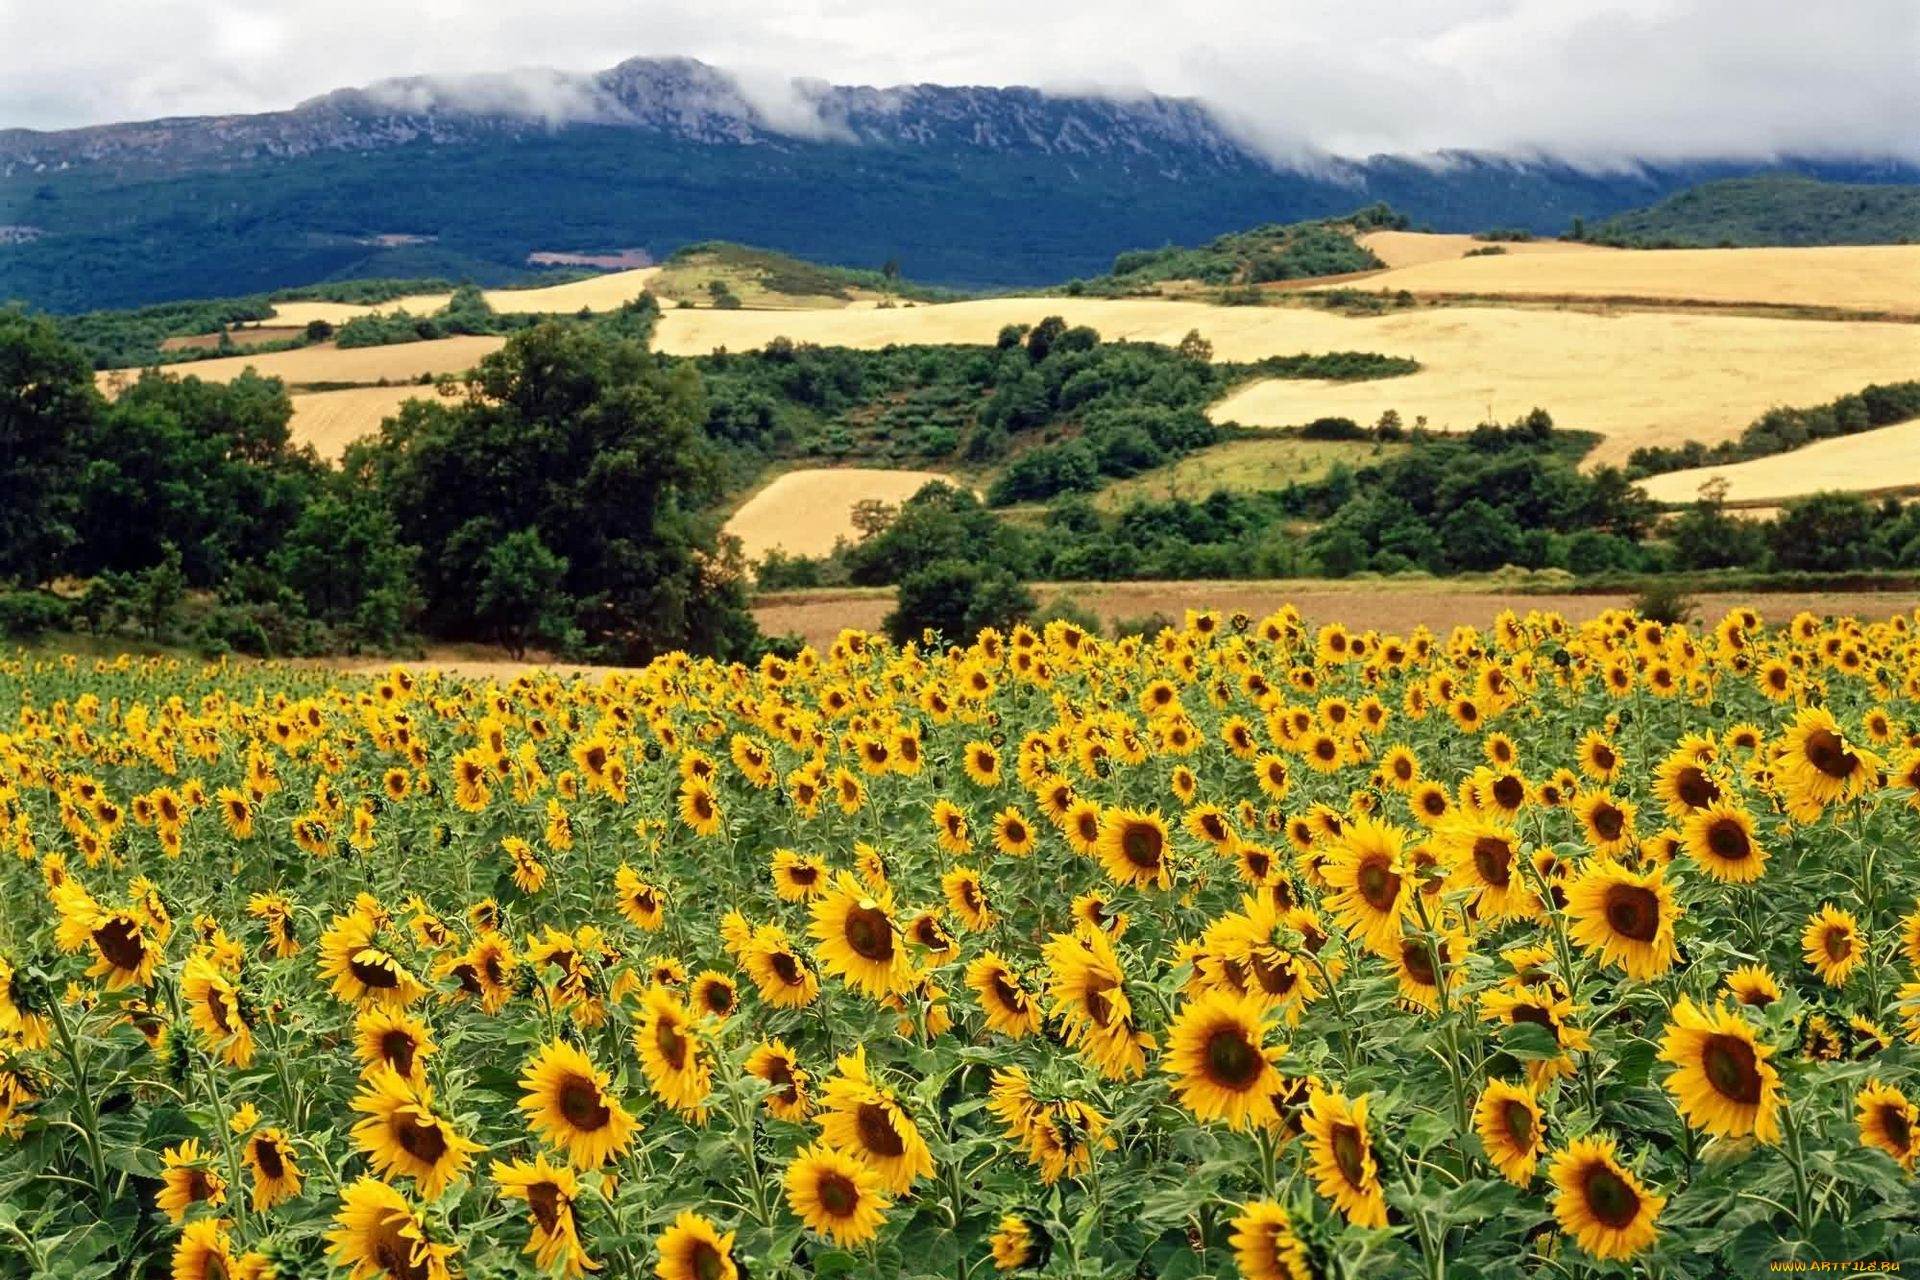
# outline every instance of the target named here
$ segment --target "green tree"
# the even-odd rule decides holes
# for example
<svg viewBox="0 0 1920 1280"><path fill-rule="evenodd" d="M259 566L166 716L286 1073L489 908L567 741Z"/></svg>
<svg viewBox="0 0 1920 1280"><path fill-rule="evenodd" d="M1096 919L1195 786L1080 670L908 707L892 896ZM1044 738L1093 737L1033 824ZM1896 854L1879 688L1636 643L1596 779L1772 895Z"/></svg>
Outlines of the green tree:
<svg viewBox="0 0 1920 1280"><path fill-rule="evenodd" d="M392 516L372 495L340 483L305 506L270 563L276 577L296 594L308 617L349 633L354 639L384 646L400 640L420 608L419 594L413 583L416 549L402 545Z"/></svg>
<svg viewBox="0 0 1920 1280"><path fill-rule="evenodd" d="M546 547L536 530L526 529L507 535L486 552L476 592L475 613L516 660L524 655L531 640L557 645L565 641L569 627L568 598L563 590L569 562Z"/></svg>
<svg viewBox="0 0 1920 1280"><path fill-rule="evenodd" d="M51 321L0 310L0 579L13 578L33 584L54 573L57 558L73 540L74 485L78 460L72 443L85 434L100 406L90 366L79 350L61 339Z"/></svg>
<svg viewBox="0 0 1920 1280"><path fill-rule="evenodd" d="M901 578L894 610L886 616L883 626L898 644L919 638L924 631L936 633L950 643L968 643L985 627L1005 628L1031 615L1036 606L1032 594L1008 571L969 560L947 559L932 563Z"/></svg>

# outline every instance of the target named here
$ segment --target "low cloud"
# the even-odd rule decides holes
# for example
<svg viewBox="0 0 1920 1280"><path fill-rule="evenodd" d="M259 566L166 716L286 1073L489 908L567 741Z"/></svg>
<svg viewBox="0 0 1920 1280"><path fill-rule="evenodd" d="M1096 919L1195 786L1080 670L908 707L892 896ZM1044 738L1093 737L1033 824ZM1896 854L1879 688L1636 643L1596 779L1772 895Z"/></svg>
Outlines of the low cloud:
<svg viewBox="0 0 1920 1280"><path fill-rule="evenodd" d="M1854 0L1834 6L1795 0L1587 0L1199 0L1178 7L1151 0L1036 6L1025 0L950 0L936 8L862 0L796 0L774 9L757 0L554 0L536 7L495 0L332 0L327 6L265 10L254 0L71 0L70 4L0 6L0 126L59 127L163 115L269 110L343 86L410 76L398 93L438 93L459 76L461 92L546 121L590 118L607 104L577 89L582 77L632 56L682 55L736 70L722 86L771 127L804 137L833 137L844 126L822 114L819 82L881 86L919 82L1089 88L1120 99L1148 92L1201 99L1236 132L1273 156L1296 164L1331 164L1327 157L1469 149L1552 156L1594 166L1702 156L1891 155L1920 160L1920 7L1911 0ZM498 73L533 64L556 71Z"/></svg>

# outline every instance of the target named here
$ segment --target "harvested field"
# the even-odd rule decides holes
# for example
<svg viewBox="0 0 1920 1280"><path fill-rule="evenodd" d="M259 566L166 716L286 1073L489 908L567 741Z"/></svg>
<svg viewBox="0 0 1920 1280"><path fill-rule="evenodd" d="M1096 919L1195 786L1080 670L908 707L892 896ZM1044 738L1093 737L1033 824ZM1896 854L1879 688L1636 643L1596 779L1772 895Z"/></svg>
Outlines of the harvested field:
<svg viewBox="0 0 1920 1280"><path fill-rule="evenodd" d="M272 325L301 328L316 320L338 326L360 316L392 313L404 310L415 316L426 316L445 307L451 294L411 295L376 304L359 304L313 300L275 302Z"/></svg>
<svg viewBox="0 0 1920 1280"><path fill-rule="evenodd" d="M1406 290L1418 295L1467 295L1483 297L1627 299L1731 305L1804 306L1920 315L1920 246L1887 245L1536 253L1523 252L1525 245L1507 245L1508 254L1421 262L1371 276L1364 288Z"/></svg>
<svg viewBox="0 0 1920 1280"><path fill-rule="evenodd" d="M776 547L790 554L817 556L831 553L837 540L857 536L850 516L857 502L873 499L889 503L900 503L931 480L952 480L949 476L929 471L838 468L787 471L749 498L728 521L723 532L740 537L745 557L754 562Z"/></svg>
<svg viewBox="0 0 1920 1280"><path fill-rule="evenodd" d="M412 398L435 398L434 389L408 385L387 387L365 387L292 395L293 415L289 428L296 445L311 445L324 460L336 463L352 441L378 432L382 420L398 411L401 404Z"/></svg>
<svg viewBox="0 0 1920 1280"><path fill-rule="evenodd" d="M165 371L176 376L194 376L206 381L228 382L251 367L262 376L281 378L292 388L328 383L363 384L409 382L420 376L462 372L505 343L499 336L462 336L414 343L342 349L330 343L259 355L226 357L167 367ZM113 370L96 375L97 381L110 395L117 386L138 377L138 370Z"/></svg>
<svg viewBox="0 0 1920 1280"><path fill-rule="evenodd" d="M1727 482L1727 502L1762 505L1821 491L1888 492L1920 486L1920 418L1851 435L1820 441L1793 451L1737 463L1689 469L1650 477L1640 483L1649 494L1662 502L1683 503L1695 500L1702 486L1718 479Z"/></svg>
<svg viewBox="0 0 1920 1280"><path fill-rule="evenodd" d="M1322 478L1337 462L1356 467L1387 458L1403 447L1357 442L1314 441L1290 437L1258 437L1216 444L1158 468L1109 484L1095 496L1096 505L1113 510L1137 498L1161 500L1182 497L1195 500L1217 490L1260 491L1280 488L1291 482L1307 483Z"/></svg>
<svg viewBox="0 0 1920 1280"><path fill-rule="evenodd" d="M233 345L241 347L250 347L299 338L304 331L304 327L284 326L260 326L256 327L237 327L230 329L228 335ZM215 333L168 337L159 344L162 351L217 349L222 335Z"/></svg>
<svg viewBox="0 0 1920 1280"><path fill-rule="evenodd" d="M1257 618L1289 602L1311 621L1338 619L1353 629L1405 634L1422 623L1440 635L1458 624L1485 626L1501 611L1553 610L1578 623L1609 609L1630 607L1628 595L1527 594L1438 582L1292 580L1035 584L1034 593L1042 602L1062 596L1094 612L1105 623L1163 612L1177 623L1186 607L1208 607L1228 615L1239 610ZM768 634L796 633L823 648L845 627L876 631L893 603L890 588L773 593L759 597L752 612ZM1885 618L1912 608L1912 596L1897 592L1706 593L1692 597L1700 617L1715 619L1735 605L1750 604L1770 622L1784 622L1805 609L1819 615L1853 614L1865 619Z"/></svg>
<svg viewBox="0 0 1920 1280"><path fill-rule="evenodd" d="M1425 308L1357 318L1296 307L1221 307L1192 301L1049 298L1009 298L909 308L796 313L669 310L661 322L656 345L676 355L758 347L775 337L872 349L891 343L990 343L1005 323L1031 323L1051 313L1093 327L1109 338L1176 343L1191 329L1211 340L1218 359L1250 360L1273 354L1354 350L1413 357L1425 366L1414 375L1357 383L1272 379L1248 384L1213 409L1215 420L1288 427L1333 414L1371 423L1388 407L1440 429L1465 429L1487 419L1510 420L1537 406L1550 410L1559 425L1607 435L1594 460L1618 462L1642 445L1731 439L1770 406L1816 404L1872 383L1913 377L1920 357L1920 329L1908 324L1648 312L1605 315L1582 311L1488 307Z"/></svg>
<svg viewBox="0 0 1920 1280"><path fill-rule="evenodd" d="M1474 250L1495 247L1495 242L1483 241L1464 233L1430 233L1406 231L1374 231L1357 237L1359 243L1391 268L1400 268L1433 262L1458 260ZM1599 246L1548 239L1498 243L1509 254L1533 254L1611 252Z"/></svg>
<svg viewBox="0 0 1920 1280"><path fill-rule="evenodd" d="M485 290L486 301L497 312L572 314L584 308L594 311L610 311L642 294L662 268L651 266L604 274L563 284L533 288ZM451 294L411 295L379 304L366 305L319 301L292 301L275 304L274 324L285 326L303 326L315 319L338 325L360 316L405 311L417 316L426 316L446 306Z"/></svg>

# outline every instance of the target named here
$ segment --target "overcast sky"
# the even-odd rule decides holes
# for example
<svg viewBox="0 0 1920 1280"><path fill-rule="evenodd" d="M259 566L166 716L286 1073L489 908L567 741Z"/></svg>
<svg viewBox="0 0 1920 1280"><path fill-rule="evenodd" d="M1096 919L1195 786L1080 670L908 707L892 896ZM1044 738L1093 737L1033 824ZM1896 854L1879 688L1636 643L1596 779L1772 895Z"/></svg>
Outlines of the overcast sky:
<svg viewBox="0 0 1920 1280"><path fill-rule="evenodd" d="M634 55L682 54L751 73L881 85L917 81L1156 92L1201 97L1277 150L1319 149L1343 154L1470 147L1591 157L1799 153L1920 155L1920 0L1141 0L966 0L538 0L0 0L0 126L51 128L160 116L270 110L331 89L398 75L496 71L538 66L590 72Z"/></svg>

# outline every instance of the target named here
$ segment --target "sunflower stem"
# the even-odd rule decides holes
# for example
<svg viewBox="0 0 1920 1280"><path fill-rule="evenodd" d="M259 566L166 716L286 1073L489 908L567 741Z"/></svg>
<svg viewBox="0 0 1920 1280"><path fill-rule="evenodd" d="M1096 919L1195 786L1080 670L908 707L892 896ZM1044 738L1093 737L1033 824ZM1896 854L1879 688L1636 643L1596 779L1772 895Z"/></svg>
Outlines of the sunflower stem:
<svg viewBox="0 0 1920 1280"><path fill-rule="evenodd" d="M75 1091L76 1107L79 1111L93 1189L99 1209L104 1214L108 1207L105 1166L98 1136L98 1116L96 1102L89 1086L86 1060L79 1050L63 1010L63 1002L59 995L49 991L47 1003L51 1013L62 1055L72 1076Z"/></svg>
<svg viewBox="0 0 1920 1280"><path fill-rule="evenodd" d="M1793 1175L1795 1198L1795 1222L1803 1239L1807 1237L1810 1224L1810 1202L1809 1185L1806 1173L1802 1136L1794 1107L1790 1104L1781 1108L1787 1139L1786 1153Z"/></svg>

